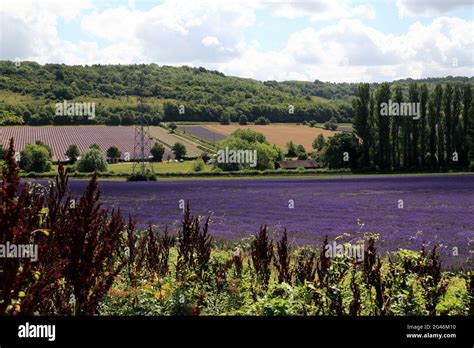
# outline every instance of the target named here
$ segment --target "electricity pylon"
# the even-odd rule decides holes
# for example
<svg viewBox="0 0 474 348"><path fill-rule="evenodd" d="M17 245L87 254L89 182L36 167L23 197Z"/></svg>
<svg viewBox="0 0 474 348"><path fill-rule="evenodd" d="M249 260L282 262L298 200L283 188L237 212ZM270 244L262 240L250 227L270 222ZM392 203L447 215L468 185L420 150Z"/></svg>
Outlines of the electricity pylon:
<svg viewBox="0 0 474 348"><path fill-rule="evenodd" d="M151 139L149 130L149 126L144 116L143 92L143 88L144 84L143 75L140 78L140 83L138 91L138 101L137 110L139 111L138 122L138 126L135 126L134 152L133 157L133 164L132 171L134 175L138 173L145 175L147 171L147 167L152 174L154 172L152 163L149 158L151 147L150 143Z"/></svg>

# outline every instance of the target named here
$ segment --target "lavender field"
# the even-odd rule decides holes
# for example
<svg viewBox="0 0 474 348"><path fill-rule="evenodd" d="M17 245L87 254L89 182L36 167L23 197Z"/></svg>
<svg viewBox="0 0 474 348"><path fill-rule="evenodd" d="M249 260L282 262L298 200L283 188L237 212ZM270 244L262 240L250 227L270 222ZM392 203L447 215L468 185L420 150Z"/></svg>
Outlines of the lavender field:
<svg viewBox="0 0 474 348"><path fill-rule="evenodd" d="M104 204L109 207L120 207L123 212L135 215L141 224L167 225L176 229L182 212L179 208L179 200L189 200L194 214L212 216L211 233L216 237L228 240L237 240L256 233L260 224L267 224L277 234L286 227L293 244L319 244L326 234L331 238L347 233L356 238L366 232L379 233L381 237L379 245L383 251L395 250L401 247L418 248L422 242L441 244L444 266L465 266L469 264L469 239L474 242L474 175L446 175L444 176L378 177L327 179L302 179L222 180L147 182L101 182ZM73 191L81 193L87 183L83 181L72 181L71 186ZM453 256L452 247L459 248L459 256ZM294 209L289 208L289 200L294 200ZM399 200L403 200L403 208L399 208Z"/></svg>
<svg viewBox="0 0 474 348"><path fill-rule="evenodd" d="M214 132L208 129L201 126L185 125L181 125L177 127L179 131L190 134L195 137L209 142L215 142L223 139L227 137L226 136L216 132Z"/></svg>

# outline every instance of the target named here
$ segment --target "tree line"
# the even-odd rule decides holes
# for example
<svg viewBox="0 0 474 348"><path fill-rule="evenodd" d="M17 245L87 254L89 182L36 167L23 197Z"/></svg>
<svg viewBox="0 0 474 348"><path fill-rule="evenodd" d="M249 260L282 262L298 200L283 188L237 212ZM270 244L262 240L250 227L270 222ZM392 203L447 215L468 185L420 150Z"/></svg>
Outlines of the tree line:
<svg viewBox="0 0 474 348"><path fill-rule="evenodd" d="M0 61L0 93L6 97L0 97L0 125L22 124L33 125L58 124L99 124L122 125L136 124L139 116L144 116L154 125L162 121L207 121L220 122L223 117L229 117L233 122L237 122L243 113L251 122L262 116L266 117L272 122L299 122L313 120L324 122L335 116L339 122L349 122L351 114L350 102L341 100L312 99L309 95L284 91L256 80L226 76L221 73L202 68L159 66L155 64L71 66L56 64L39 65L33 62L23 62L18 66L9 61ZM89 101L97 103L95 119L63 117L56 116L54 104L65 100L76 101ZM142 97L147 108L137 106L137 97ZM185 113L178 109L179 105L185 106ZM291 105L295 112L289 111Z"/></svg>
<svg viewBox="0 0 474 348"><path fill-rule="evenodd" d="M375 90L368 84L359 84L357 91L357 96L353 101L354 116L353 121L354 131L360 141L360 158L357 164L364 168L375 167L380 170L429 168L434 169L468 167L470 162L474 157L474 119L473 90L470 84L437 84L430 90L426 84L418 84L412 81L406 89L399 85L391 86L387 83L383 83ZM418 106L418 115L396 116L397 106L403 106L402 102ZM387 104L392 106L392 114L383 111Z"/></svg>

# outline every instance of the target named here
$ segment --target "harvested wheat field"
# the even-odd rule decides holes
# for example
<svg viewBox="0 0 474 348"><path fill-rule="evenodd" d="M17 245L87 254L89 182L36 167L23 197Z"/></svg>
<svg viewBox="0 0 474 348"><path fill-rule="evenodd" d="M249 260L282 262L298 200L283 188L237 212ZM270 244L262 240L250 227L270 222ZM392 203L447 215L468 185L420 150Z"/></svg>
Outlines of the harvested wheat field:
<svg viewBox="0 0 474 348"><path fill-rule="evenodd" d="M300 125L292 125L278 124L276 125L248 125L244 126L236 125L205 125L204 127L210 130L221 134L228 135L240 128L252 130L263 134L269 142L276 145L285 150L286 148L286 144L291 140L296 144L302 144L308 152L312 150L312 143L319 134L323 134L327 139L338 132Z"/></svg>

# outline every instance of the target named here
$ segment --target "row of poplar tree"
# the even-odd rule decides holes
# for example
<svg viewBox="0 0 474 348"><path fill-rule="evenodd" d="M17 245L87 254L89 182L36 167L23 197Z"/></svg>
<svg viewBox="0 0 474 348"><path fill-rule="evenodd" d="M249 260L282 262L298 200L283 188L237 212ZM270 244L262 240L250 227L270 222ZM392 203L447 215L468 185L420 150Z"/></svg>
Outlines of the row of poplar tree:
<svg viewBox="0 0 474 348"><path fill-rule="evenodd" d="M406 91L402 86L383 83L376 90L371 91L369 84L362 84L358 86L357 97L353 101L354 114L353 125L356 135L361 139L361 158L362 166L366 168L375 167L382 170L393 169L399 169L468 167L470 162L474 157L474 119L473 90L470 85L439 84L429 88L426 84L420 85L411 82ZM389 99L393 103L419 103L419 118L404 116L385 116L381 109L382 103L389 103Z"/></svg>

